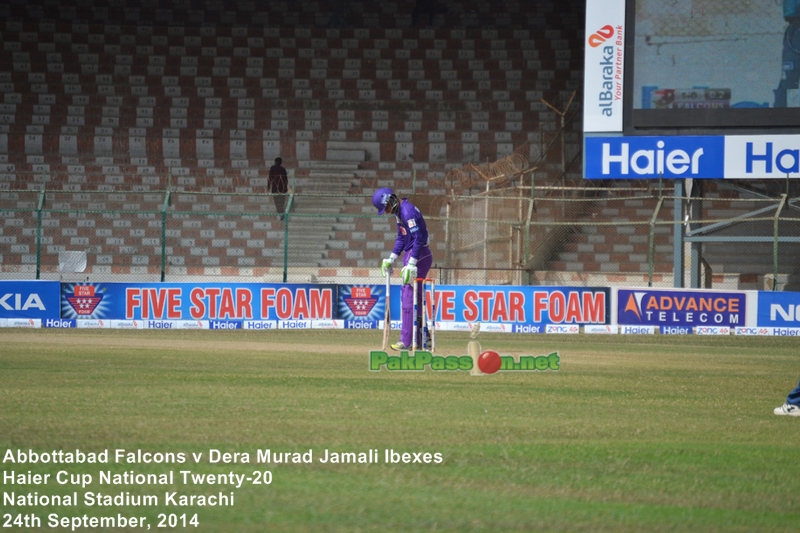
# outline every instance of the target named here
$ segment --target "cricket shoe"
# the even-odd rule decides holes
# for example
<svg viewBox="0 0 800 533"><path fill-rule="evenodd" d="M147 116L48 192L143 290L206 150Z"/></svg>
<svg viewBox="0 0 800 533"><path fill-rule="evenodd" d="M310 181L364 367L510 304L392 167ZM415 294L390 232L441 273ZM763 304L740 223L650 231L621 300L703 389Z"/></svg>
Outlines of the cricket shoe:
<svg viewBox="0 0 800 533"><path fill-rule="evenodd" d="M784 403L783 405L774 409L774 414L777 415L800 416L800 406Z"/></svg>
<svg viewBox="0 0 800 533"><path fill-rule="evenodd" d="M407 346L402 342L397 342L399 343L393 344L390 346L393 350L398 351L409 350L410 348L411 347Z"/></svg>

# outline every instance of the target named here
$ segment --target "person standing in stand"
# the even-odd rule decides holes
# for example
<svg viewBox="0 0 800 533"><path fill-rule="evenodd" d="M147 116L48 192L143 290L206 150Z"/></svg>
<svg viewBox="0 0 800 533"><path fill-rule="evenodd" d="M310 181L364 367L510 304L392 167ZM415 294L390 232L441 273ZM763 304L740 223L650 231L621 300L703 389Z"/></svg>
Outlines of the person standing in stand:
<svg viewBox="0 0 800 533"><path fill-rule="evenodd" d="M381 188L374 193L372 201L379 214L394 215L397 223L397 237L390 256L382 260L381 273L385 277L396 259L402 254L404 267L400 271L403 285L401 295L401 330L399 342L390 346L396 351L407 350L411 348L414 316L413 287L412 283L417 283L418 291L417 305L420 313L424 312L421 308L422 284L416 282L416 278L426 278L432 265L432 254L428 244L428 233L426 223L420 210L405 198L400 201L390 188ZM419 336L424 328L426 336L430 336L426 328L419 327ZM420 345L421 335L416 341ZM421 315L417 319L421 322Z"/></svg>
<svg viewBox="0 0 800 533"><path fill-rule="evenodd" d="M279 219L283 221L285 209L286 195L288 191L288 178L286 169L282 165L282 158L278 157L274 161L274 165L270 168L268 180L268 187L273 196L276 209L279 215Z"/></svg>

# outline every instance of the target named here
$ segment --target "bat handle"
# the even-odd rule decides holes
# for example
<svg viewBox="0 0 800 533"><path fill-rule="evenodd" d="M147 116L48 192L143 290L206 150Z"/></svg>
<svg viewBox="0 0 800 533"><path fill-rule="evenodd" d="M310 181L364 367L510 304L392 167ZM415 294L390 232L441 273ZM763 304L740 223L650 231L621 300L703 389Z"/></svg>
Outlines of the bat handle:
<svg viewBox="0 0 800 533"><path fill-rule="evenodd" d="M385 286L385 302L384 325L384 331L382 348L385 352L388 348L391 325L390 293L391 287L390 278L393 270L389 268L386 275Z"/></svg>

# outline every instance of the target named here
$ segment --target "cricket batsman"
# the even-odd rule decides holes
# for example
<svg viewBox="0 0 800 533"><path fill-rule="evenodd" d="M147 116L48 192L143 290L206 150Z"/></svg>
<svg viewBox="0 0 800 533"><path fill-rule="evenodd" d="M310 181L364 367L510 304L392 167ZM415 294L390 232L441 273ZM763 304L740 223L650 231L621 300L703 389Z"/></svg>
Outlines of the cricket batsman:
<svg viewBox="0 0 800 533"><path fill-rule="evenodd" d="M397 227L397 237L390 256L382 260L381 273L385 277L397 258L402 254L404 265L400 273L403 285L401 293L401 331L399 343L390 345L396 351L411 349L412 335L414 317L413 286L417 278L425 278L432 265L432 254L428 244L428 233L425 221L420 210L405 198L400 201L390 188L380 188L374 194L372 200L380 215L386 214L395 216ZM424 312L421 307L422 283L418 282L418 308L420 313ZM425 326L425 336L430 335ZM422 324L421 315L418 323ZM418 331L423 331L421 326Z"/></svg>

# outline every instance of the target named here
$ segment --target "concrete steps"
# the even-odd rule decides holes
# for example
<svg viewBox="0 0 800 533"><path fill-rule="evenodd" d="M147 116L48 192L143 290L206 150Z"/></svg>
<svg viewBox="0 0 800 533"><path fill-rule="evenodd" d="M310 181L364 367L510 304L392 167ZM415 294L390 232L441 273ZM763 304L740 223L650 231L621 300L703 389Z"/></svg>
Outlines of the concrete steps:
<svg viewBox="0 0 800 533"><path fill-rule="evenodd" d="M301 166L308 171L306 177L296 179L297 192L292 211L288 220L288 233L290 245L287 257L288 265L295 266L337 267L341 262L336 258L330 258L328 252L337 232L337 216L345 211L345 196L357 182L355 174L359 163L350 161L306 161ZM312 194L325 196L308 196Z"/></svg>

